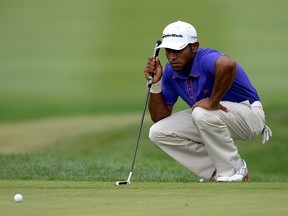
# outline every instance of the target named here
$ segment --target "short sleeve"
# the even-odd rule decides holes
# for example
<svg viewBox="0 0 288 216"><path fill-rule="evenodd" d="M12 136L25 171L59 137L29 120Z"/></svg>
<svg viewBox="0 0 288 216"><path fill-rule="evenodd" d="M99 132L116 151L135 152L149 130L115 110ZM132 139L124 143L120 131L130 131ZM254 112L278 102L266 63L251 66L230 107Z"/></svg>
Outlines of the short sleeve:
<svg viewBox="0 0 288 216"><path fill-rule="evenodd" d="M216 51L214 51L207 53L208 54L202 56L200 60L200 66L202 69L202 70L212 74L214 74L215 70L215 63L217 59L219 56L223 56L224 54L220 52Z"/></svg>
<svg viewBox="0 0 288 216"><path fill-rule="evenodd" d="M163 74L162 81L162 95L164 102L166 106L173 106L176 102L179 96L177 92L175 90L171 82L173 75L173 70L170 69L167 63Z"/></svg>

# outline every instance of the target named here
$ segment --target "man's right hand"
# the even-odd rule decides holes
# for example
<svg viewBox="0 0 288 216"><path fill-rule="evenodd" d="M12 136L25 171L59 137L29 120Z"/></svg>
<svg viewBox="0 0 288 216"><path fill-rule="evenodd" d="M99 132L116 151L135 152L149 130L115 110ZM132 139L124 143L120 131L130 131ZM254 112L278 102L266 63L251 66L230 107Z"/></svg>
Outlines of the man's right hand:
<svg viewBox="0 0 288 216"><path fill-rule="evenodd" d="M149 80L151 75L153 75L153 84L159 82L162 77L163 73L163 71L162 66L160 62L159 57L155 57L157 58L155 60L151 55L150 57L149 55L148 60L146 67L144 71L144 74L147 80Z"/></svg>

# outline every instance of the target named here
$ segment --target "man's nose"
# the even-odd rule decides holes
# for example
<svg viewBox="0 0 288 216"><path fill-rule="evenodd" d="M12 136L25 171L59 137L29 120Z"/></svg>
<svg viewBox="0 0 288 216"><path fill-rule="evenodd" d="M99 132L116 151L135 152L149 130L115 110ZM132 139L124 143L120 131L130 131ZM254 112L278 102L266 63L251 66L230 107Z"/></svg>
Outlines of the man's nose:
<svg viewBox="0 0 288 216"><path fill-rule="evenodd" d="M170 56L169 57L171 60L176 59L177 59L177 54L176 53L172 51L171 53L170 51Z"/></svg>

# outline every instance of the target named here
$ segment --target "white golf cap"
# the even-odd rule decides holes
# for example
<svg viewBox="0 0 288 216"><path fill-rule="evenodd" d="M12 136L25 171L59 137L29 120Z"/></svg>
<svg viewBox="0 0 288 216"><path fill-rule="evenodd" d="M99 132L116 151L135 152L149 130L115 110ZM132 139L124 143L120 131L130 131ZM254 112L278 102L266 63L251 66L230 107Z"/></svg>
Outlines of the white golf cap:
<svg viewBox="0 0 288 216"><path fill-rule="evenodd" d="M197 34L196 29L190 24L182 21L178 21L172 23L165 27L163 31L162 40L162 44L157 47L160 48L167 48L175 50L180 50L186 47L188 44L197 42Z"/></svg>

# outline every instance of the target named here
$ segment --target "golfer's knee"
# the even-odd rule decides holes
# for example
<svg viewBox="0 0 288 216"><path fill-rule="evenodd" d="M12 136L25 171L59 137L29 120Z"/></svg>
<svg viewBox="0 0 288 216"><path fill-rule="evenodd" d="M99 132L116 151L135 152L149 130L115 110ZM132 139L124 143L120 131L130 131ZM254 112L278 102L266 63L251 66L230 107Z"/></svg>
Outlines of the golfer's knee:
<svg viewBox="0 0 288 216"><path fill-rule="evenodd" d="M197 127L197 125L206 124L210 122L213 123L211 122L215 121L215 116L211 111L207 110L206 110L200 107L196 107L193 111L192 114L192 118L193 122Z"/></svg>
<svg viewBox="0 0 288 216"><path fill-rule="evenodd" d="M155 124L150 128L149 133L149 137L151 141L155 144L158 144L159 142L159 140L161 136L161 129L158 125L157 123Z"/></svg>

